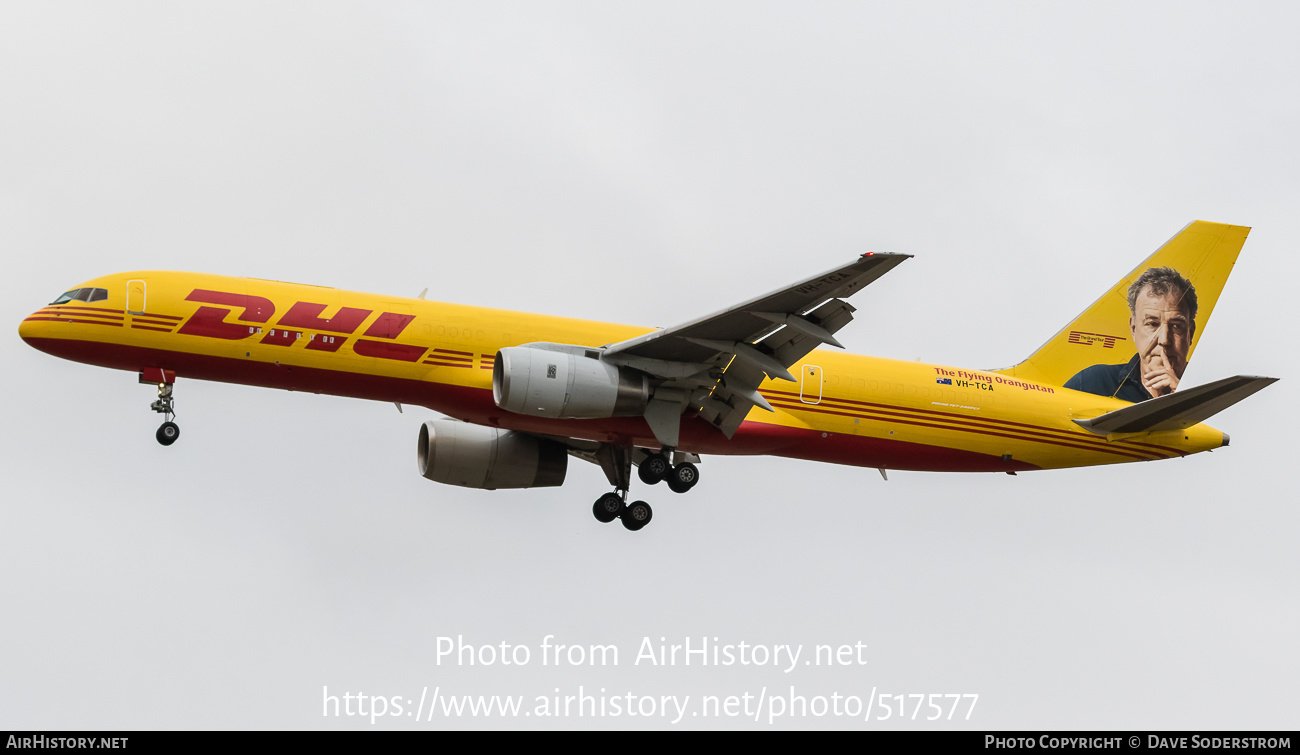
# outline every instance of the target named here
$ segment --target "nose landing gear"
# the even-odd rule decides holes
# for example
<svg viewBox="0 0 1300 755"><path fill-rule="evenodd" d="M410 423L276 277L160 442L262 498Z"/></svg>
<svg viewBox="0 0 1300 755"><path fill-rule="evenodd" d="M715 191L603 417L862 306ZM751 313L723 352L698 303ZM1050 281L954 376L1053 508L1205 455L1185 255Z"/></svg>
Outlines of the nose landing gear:
<svg viewBox="0 0 1300 755"><path fill-rule="evenodd" d="M178 425L173 421L175 415L173 394L175 373L169 370L150 368L140 374L140 383L155 383L157 387L157 398L151 405L152 411L164 414L164 422L158 429L156 433L156 439L162 446L170 446L179 438L180 432Z"/></svg>
<svg viewBox="0 0 1300 755"><path fill-rule="evenodd" d="M158 429L156 433L156 438L161 445L165 446L169 446L175 442L179 437L180 432L178 425L174 422L169 420L164 422Z"/></svg>

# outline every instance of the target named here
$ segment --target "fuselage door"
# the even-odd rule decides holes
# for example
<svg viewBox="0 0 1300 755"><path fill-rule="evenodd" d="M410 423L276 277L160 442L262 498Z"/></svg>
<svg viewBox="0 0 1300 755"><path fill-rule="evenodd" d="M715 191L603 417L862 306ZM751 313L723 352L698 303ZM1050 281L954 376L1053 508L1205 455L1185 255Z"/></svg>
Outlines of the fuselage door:
<svg viewBox="0 0 1300 755"><path fill-rule="evenodd" d="M812 404L819 404L822 398L823 376L820 366L804 365L801 368L801 388L800 399L803 403Z"/></svg>
<svg viewBox="0 0 1300 755"><path fill-rule="evenodd" d="M142 280L130 280L128 283L128 302L127 309L130 314L138 315L145 313L146 303L146 283Z"/></svg>

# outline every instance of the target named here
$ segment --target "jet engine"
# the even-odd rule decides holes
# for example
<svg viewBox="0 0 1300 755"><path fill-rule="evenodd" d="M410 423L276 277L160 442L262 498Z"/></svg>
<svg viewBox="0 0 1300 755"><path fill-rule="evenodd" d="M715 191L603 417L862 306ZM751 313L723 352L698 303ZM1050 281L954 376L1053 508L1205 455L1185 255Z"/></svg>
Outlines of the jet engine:
<svg viewBox="0 0 1300 755"><path fill-rule="evenodd" d="M599 352L593 349L555 344L540 344L503 348L496 354L493 370L493 394L497 407L516 413L549 418L603 418L642 415L651 395L647 375L635 370L610 364L599 359Z"/></svg>
<svg viewBox="0 0 1300 755"><path fill-rule="evenodd" d="M437 482L478 489L500 489L560 486L565 479L568 455L566 449L560 444L525 434L449 420L433 420L425 423L420 430L418 452L418 468L423 477Z"/></svg>

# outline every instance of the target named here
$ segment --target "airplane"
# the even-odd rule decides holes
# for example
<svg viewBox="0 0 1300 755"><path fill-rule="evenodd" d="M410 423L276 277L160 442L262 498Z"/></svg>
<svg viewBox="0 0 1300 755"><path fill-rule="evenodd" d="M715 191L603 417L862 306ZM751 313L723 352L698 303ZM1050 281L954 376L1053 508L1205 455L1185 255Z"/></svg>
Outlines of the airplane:
<svg viewBox="0 0 1300 755"><path fill-rule="evenodd" d="M1017 472L1174 458L1229 445L1229 437L1203 421L1277 380L1243 374L1188 389L1178 384L1250 228L1197 221L1189 224L1020 364L1004 369L969 369L841 353L835 334L852 320L855 309L846 300L912 256L869 251L836 268L684 324L656 329L429 301L259 279L167 271L120 272L80 283L22 321L19 337L41 351L74 361L133 372L158 392L150 408L164 416L155 438L166 447L178 440L174 388L180 377L343 396L425 407L448 417L424 422L419 430L417 458L419 474L435 482L481 489L561 486L570 456L600 465L613 489L593 503L594 518L638 532L654 517L649 503L629 500L633 466L641 483L685 493L698 483L701 455L767 454L889 471Z"/></svg>

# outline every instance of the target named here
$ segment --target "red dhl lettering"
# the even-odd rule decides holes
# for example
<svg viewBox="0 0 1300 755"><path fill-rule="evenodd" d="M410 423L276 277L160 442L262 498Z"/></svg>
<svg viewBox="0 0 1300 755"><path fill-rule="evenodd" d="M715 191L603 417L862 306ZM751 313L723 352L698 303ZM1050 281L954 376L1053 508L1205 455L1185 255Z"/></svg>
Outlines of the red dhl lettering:
<svg viewBox="0 0 1300 755"><path fill-rule="evenodd" d="M275 311L274 303L264 297L200 289L195 289L185 300L226 306L222 307L201 306L176 332L183 334L232 340L240 340L256 333L257 329L247 325L225 321L235 307L242 311L233 319L266 324ZM261 344L291 346L304 338L304 332L295 328L310 329L332 334L352 334L374 311L343 306L333 318L320 317L328 305L301 301L293 304L290 308L260 340ZM353 348L358 355L415 363L428 349L424 347L360 339L354 343ZM414 319L414 315L382 312L363 334L371 338L396 339ZM307 336L305 349L335 353L348 339L331 336Z"/></svg>
<svg viewBox="0 0 1300 755"><path fill-rule="evenodd" d="M337 314L329 318L320 317L327 305L307 302L296 302L277 324L289 328L300 328L331 333L352 334L374 310L346 307L342 307Z"/></svg>
<svg viewBox="0 0 1300 755"><path fill-rule="evenodd" d="M178 332L182 334L236 340L248 337L250 333L248 326L224 322L231 309L227 308L201 306L182 326ZM262 297L199 289L195 289L185 300L243 308L238 319L256 323L266 323L275 310L274 303Z"/></svg>
<svg viewBox="0 0 1300 755"><path fill-rule="evenodd" d="M414 319L414 315L408 315L385 312L381 314L371 326L363 334L368 337L396 338L407 326Z"/></svg>

